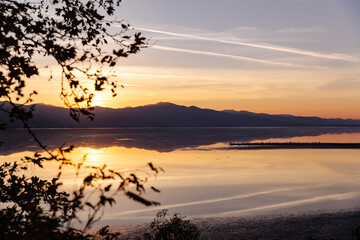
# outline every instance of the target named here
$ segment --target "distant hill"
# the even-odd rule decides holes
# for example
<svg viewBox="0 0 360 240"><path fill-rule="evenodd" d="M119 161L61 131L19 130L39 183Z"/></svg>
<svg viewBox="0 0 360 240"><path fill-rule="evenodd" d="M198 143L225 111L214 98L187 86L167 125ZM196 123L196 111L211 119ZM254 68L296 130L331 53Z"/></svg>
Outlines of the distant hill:
<svg viewBox="0 0 360 240"><path fill-rule="evenodd" d="M193 106L189 107L163 102L160 103L136 107L131 107L116 109L100 107L95 107L95 120L82 119L80 124L70 118L68 109L49 105L37 104L33 119L30 120L31 127L40 128L104 128L127 127L229 127L286 126L360 126L360 120L346 119L327 119L316 117L304 117L288 115L275 115L260 113L255 113L244 111L237 111L231 110L219 111L208 109L204 109ZM0 112L0 121L7 123L8 127L21 127L21 123L18 122L10 123L8 117L5 113Z"/></svg>

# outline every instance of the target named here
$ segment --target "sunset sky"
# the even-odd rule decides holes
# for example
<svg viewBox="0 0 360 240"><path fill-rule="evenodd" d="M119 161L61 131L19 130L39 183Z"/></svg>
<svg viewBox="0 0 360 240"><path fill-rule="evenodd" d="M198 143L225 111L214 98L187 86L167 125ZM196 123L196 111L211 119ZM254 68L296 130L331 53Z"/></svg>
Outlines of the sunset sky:
<svg viewBox="0 0 360 240"><path fill-rule="evenodd" d="M121 61L117 70L117 80L126 86L115 99L102 93L96 97L95 104L115 108L151 104L163 101L189 106L194 105L199 107L221 110L230 109L277 114L290 114L308 116L360 118L360 0L185 0L181 1L169 0L125 0L117 11L117 19L125 19L138 31L151 38L152 46L135 55ZM41 77L31 85L40 89L36 102L61 105L58 95L60 90L59 81L47 82L46 77Z"/></svg>

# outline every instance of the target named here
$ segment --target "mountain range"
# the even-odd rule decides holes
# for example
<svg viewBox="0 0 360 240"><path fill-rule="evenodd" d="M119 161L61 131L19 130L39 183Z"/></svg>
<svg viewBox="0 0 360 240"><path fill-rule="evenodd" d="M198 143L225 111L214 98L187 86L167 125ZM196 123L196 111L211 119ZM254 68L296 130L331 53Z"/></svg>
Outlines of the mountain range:
<svg viewBox="0 0 360 240"><path fill-rule="evenodd" d="M101 107L95 107L94 113L96 118L93 121L83 118L80 123L74 121L69 114L69 110L65 108L42 104L37 104L35 108L34 116L30 121L31 126L37 128L106 128L129 127L255 127L304 126L360 126L360 120L334 118L330 119L315 117L305 117L289 115L275 115L260 113L254 113L246 111L240 111L228 110L220 111L208 109L204 109L193 106L188 107L165 102L158 102L160 103L136 107L129 107L116 109ZM21 127L21 122L10 122L6 113L0 111L0 121L6 123L8 128Z"/></svg>

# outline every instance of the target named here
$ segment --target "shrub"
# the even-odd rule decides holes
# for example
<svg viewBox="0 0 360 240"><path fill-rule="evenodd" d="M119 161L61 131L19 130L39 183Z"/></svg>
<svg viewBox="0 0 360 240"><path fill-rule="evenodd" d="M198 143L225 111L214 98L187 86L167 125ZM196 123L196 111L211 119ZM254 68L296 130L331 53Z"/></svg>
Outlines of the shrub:
<svg viewBox="0 0 360 240"><path fill-rule="evenodd" d="M170 218L166 218L168 210L166 209L157 213L156 217L153 221L150 226L151 232L144 234L144 240L196 240L200 238L200 234L197 226L190 222L190 220L185 220L185 218L176 213ZM142 238L137 238L140 239Z"/></svg>

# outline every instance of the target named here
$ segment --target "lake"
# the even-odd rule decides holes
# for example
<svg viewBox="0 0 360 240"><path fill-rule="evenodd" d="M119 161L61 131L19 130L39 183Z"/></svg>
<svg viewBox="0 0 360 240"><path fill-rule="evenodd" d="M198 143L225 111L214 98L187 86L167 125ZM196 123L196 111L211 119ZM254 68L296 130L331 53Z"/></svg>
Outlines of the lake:
<svg viewBox="0 0 360 240"><path fill-rule="evenodd" d="M165 173L161 173L155 177L150 176L148 184L160 189L162 193L156 193L148 190L144 196L149 199L160 202L162 206L146 207L127 199L121 195L117 198L117 203L114 207L106 209L102 222L108 224L139 223L151 220L160 209L170 209L170 213L180 213L189 217L207 217L250 216L268 214L301 213L311 211L328 211L359 208L360 195L360 149L301 149L237 150L229 147L229 142L317 142L360 143L360 127L302 127L260 128L134 128L112 129L36 129L37 136L51 149L64 143L73 144L77 147L71 156L75 161L87 153L87 164L100 165L106 163L108 167L123 172L132 171L145 175L149 172L146 164L150 162L165 169ZM14 161L39 149L30 136L24 130L12 129L5 132L0 138L5 143L0 148L0 161ZM74 173L69 170L63 176L64 188L71 189L74 184ZM35 170L39 175L50 177L56 173L57 166L51 163L46 171Z"/></svg>

